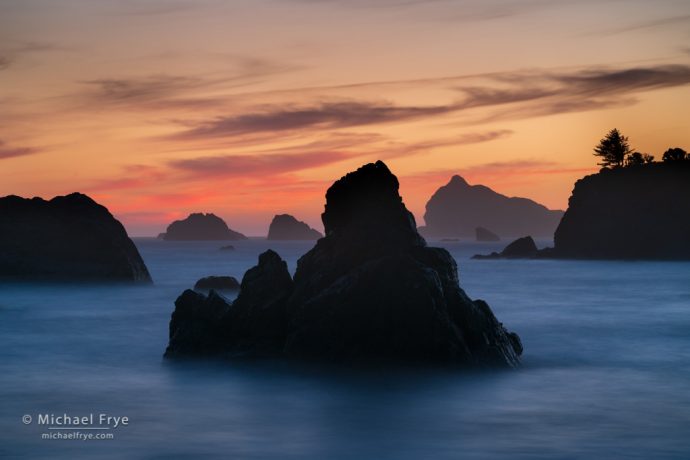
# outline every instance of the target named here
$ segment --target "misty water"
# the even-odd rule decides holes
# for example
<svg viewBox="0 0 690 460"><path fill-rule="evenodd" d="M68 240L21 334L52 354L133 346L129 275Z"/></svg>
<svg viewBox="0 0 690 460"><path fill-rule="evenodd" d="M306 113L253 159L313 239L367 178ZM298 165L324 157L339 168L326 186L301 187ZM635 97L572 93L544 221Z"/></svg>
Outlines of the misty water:
<svg viewBox="0 0 690 460"><path fill-rule="evenodd" d="M471 261L469 255L500 249L506 243L442 242L459 262L461 285L472 298L486 299L501 322L521 335L525 349L522 368L514 371L454 372L437 370L357 371L316 369L277 364L173 363L162 360L174 298L201 276L227 274L240 278L265 248L275 248L294 270L296 261L313 243L271 243L259 240L233 242L236 251L219 251L219 242L174 243L139 238L137 244L155 280L153 287L9 284L0 285L0 458L259 459L505 459L641 459L690 458L690 262L606 262L533 260ZM37 414L75 415L106 414L129 417L129 424L112 430L114 440L42 440L46 427L37 425ZM24 414L34 416L33 424L22 424Z"/></svg>

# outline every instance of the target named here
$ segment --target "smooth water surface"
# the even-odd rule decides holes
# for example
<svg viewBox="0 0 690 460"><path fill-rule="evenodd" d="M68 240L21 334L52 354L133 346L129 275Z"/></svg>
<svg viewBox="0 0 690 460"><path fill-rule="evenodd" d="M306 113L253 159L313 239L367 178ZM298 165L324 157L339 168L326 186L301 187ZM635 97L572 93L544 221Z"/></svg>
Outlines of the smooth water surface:
<svg viewBox="0 0 690 460"><path fill-rule="evenodd" d="M219 251L220 242L167 242L140 238L136 242L155 280L153 287L0 284L0 458L225 459L623 459L690 459L690 262L607 262L524 260L472 261L470 255L501 249L506 243L435 242L448 248L459 263L461 284L471 297L485 299L506 327L519 333L526 348L520 370L477 373L438 371L357 372L302 369L276 364L171 363L162 360L174 299L201 276L227 274L238 278L256 262L258 254L269 247L279 251L293 271L297 259L313 242L234 241L235 251ZM37 425L38 414L82 415L105 413L129 418L129 425L109 430L114 440L41 440L48 428ZM32 424L22 424L22 415L32 415Z"/></svg>

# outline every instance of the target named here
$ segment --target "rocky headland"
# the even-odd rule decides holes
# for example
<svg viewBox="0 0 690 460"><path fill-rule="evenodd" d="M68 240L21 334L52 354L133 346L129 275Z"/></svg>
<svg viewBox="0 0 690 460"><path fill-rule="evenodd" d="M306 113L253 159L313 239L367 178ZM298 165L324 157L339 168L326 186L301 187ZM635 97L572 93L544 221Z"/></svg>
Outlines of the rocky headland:
<svg viewBox="0 0 690 460"><path fill-rule="evenodd" d="M151 283L151 277L136 247L119 221L104 207L85 195L74 193L66 196L59 196L49 200L11 196L0 198L0 279L36 281L82 282L87 281L102 282L106 281Z"/></svg>

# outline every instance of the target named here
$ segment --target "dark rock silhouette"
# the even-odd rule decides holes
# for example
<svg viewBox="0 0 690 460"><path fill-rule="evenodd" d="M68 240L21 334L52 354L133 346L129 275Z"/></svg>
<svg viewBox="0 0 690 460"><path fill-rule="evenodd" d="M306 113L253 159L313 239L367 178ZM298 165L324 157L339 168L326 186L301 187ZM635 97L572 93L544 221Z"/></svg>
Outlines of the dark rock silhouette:
<svg viewBox="0 0 690 460"><path fill-rule="evenodd" d="M232 245L227 245L219 248L219 250L224 251L234 251L235 249L236 248Z"/></svg>
<svg viewBox="0 0 690 460"><path fill-rule="evenodd" d="M119 221L106 209L84 194L74 193L66 196L59 196L47 201L40 198L27 199L16 196L0 197L0 278L32 281L37 280L74 282L93 281L141 282L150 283L151 277L136 247Z"/></svg>
<svg viewBox="0 0 690 460"><path fill-rule="evenodd" d="M231 276L208 276L198 280L194 286L194 290L239 290L240 284L237 279Z"/></svg>
<svg viewBox="0 0 690 460"><path fill-rule="evenodd" d="M269 227L267 240L315 240L324 236L321 233L310 227L305 223L296 219L292 216L287 214L275 215Z"/></svg>
<svg viewBox="0 0 690 460"><path fill-rule="evenodd" d="M232 303L213 290L207 296L187 289L175 302L176 307L170 323L170 341L164 356L171 357L196 356L204 355L211 356L243 357L272 356L280 354L285 341L287 322L286 303L293 290L293 282L287 269L287 264L274 252L270 250L260 255L258 265L247 271L243 278L237 299Z"/></svg>
<svg viewBox="0 0 690 460"><path fill-rule="evenodd" d="M193 213L186 218L182 220L175 221L168 226L166 233L162 234L164 240L243 240L248 238L244 235L228 228L227 224L219 217L213 214Z"/></svg>
<svg viewBox="0 0 690 460"><path fill-rule="evenodd" d="M518 239L512 242L503 249L500 253L494 252L488 255L476 255L471 258L476 259L515 259L534 258L538 256L540 252L531 236L527 236Z"/></svg>
<svg viewBox="0 0 690 460"><path fill-rule="evenodd" d="M554 236L555 247L549 256L563 258L611 259L690 259L690 162L668 162L647 164L624 168L606 169L577 181L569 201L569 206Z"/></svg>
<svg viewBox="0 0 690 460"><path fill-rule="evenodd" d="M476 241L481 242L491 242L500 241L500 237L494 233L487 229L483 227L478 227L475 229Z"/></svg>
<svg viewBox="0 0 690 460"><path fill-rule="evenodd" d="M445 237L449 236L474 237L476 227L490 228L494 232L505 237L529 234L536 236L552 236L563 214L562 211L551 210L529 199L503 196L482 185L470 185L461 177L455 174L448 184L438 189L427 203L424 218L426 226L421 229L424 235L430 237Z"/></svg>
<svg viewBox="0 0 690 460"><path fill-rule="evenodd" d="M484 301L470 299L459 286L456 262L445 249L428 247L416 229L414 217L406 208L398 192L398 180L382 162L368 164L336 181L327 191L325 211L322 215L326 236L298 261L294 279L290 278L285 262L271 250L260 256L258 265L245 274L237 300L231 304L213 291L208 297L187 290L178 298L170 326L170 342L166 353L168 357L197 355L248 356L270 356L322 360L337 363L432 363L459 366L517 366L522 349L519 337L505 329Z"/></svg>

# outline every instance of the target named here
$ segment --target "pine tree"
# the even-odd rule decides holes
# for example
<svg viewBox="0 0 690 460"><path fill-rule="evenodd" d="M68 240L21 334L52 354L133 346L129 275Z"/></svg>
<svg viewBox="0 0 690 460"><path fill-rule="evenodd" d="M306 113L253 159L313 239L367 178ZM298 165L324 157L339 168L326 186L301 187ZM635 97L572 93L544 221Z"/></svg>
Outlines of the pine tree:
<svg viewBox="0 0 690 460"><path fill-rule="evenodd" d="M605 168L614 167L620 167L624 165L627 156L633 153L634 150L630 148L627 137L622 135L615 127L604 137L594 149L594 155L601 157L601 162L597 164Z"/></svg>

